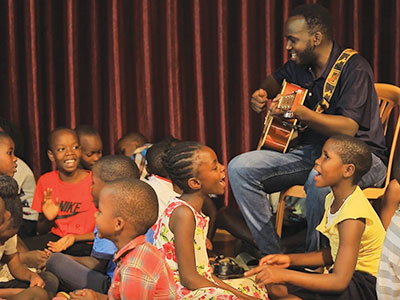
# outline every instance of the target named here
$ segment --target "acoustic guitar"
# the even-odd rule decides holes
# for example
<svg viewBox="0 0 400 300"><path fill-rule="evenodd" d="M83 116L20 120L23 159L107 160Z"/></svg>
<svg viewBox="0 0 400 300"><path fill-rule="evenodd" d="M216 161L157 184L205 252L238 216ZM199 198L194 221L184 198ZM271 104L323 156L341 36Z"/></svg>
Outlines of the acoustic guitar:
<svg viewBox="0 0 400 300"><path fill-rule="evenodd" d="M304 103L308 90L294 84L289 83L284 80L282 86L280 94L281 95L276 107L284 111L283 118L278 118L273 116L269 110L265 118L263 130L257 148L257 150L264 148L275 150L279 152L285 153L287 150L291 141L297 137L296 125L298 120L293 118L293 112L297 105L301 105Z"/></svg>

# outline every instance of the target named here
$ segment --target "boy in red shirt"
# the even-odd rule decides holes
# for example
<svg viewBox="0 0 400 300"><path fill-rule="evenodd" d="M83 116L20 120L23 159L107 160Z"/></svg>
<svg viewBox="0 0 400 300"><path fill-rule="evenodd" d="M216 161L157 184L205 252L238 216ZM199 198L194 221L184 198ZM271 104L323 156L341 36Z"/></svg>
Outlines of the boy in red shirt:
<svg viewBox="0 0 400 300"><path fill-rule="evenodd" d="M95 223L94 213L96 212L91 193L92 175L90 171L78 168L81 156L81 151L79 141L77 134L74 130L67 128L57 128L50 133L49 138L49 145L48 156L50 160L56 164L57 170L45 174L40 177L37 184L33 201L32 208L39 212L38 231L41 235L24 240L29 250L43 249L49 246L54 242L67 235L73 235L79 237L71 247L65 250L65 253L79 256L86 255L90 255L91 248L91 244L86 243L85 234L92 235Z"/></svg>
<svg viewBox="0 0 400 300"><path fill-rule="evenodd" d="M158 299L176 299L176 289L172 274L161 253L153 246L145 241L144 233L153 225L157 218L158 204L157 197L153 189L147 184L137 179L120 179L106 184L100 193L99 209L96 215L96 221L99 237L111 240L119 248L114 259L117 266L114 272L113 280L107 296L88 289L80 290L70 293L72 299L107 299L111 300L128 299L139 299L143 300Z"/></svg>

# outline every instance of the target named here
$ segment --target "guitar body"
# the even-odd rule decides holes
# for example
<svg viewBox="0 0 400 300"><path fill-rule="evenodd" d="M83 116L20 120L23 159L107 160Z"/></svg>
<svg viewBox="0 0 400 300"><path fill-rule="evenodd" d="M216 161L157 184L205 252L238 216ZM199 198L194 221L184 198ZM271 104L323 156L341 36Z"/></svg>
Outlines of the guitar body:
<svg viewBox="0 0 400 300"><path fill-rule="evenodd" d="M288 118L283 120L275 117L269 112L267 114L265 118L263 131L258 144L257 150L264 148L270 149L284 153L286 152L290 143L297 135L295 128L298 120L290 118L290 112L294 110L297 105L302 105L304 102L307 95L307 89L302 88L294 84L287 83L285 79L282 85L281 96L277 105L278 108L288 112L287 114Z"/></svg>

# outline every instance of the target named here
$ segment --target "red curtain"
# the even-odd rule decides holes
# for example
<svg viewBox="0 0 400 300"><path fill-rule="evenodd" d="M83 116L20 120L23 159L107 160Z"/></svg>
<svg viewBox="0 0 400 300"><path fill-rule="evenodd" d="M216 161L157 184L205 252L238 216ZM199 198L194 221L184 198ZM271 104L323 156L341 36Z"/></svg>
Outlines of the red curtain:
<svg viewBox="0 0 400 300"><path fill-rule="evenodd" d="M313 1L261 0L112 0L17 1L0 1L0 115L12 121L21 128L25 137L26 159L37 176L49 169L50 164L46 156L46 137L55 126L75 127L80 124L90 124L99 130L104 141L105 153L112 153L114 142L126 132L140 131L152 142L171 134L183 140L197 140L214 148L222 162L226 164L235 155L255 148L261 128L262 119L249 109L249 97L265 76L287 60L282 29L290 8L305 3L319 3L327 7L334 15L334 37L340 44L355 48L369 61L374 70L376 81L400 85L400 1L358 0Z"/></svg>

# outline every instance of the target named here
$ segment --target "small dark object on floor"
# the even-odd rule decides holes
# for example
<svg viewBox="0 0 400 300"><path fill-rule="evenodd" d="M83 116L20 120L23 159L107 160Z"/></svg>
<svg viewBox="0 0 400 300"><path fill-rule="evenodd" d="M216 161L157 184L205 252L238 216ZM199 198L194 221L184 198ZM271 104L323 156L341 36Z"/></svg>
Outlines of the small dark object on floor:
<svg viewBox="0 0 400 300"><path fill-rule="evenodd" d="M210 263L213 268L213 272L218 278L223 279L229 279L243 277L245 270L237 264L235 260L229 257L225 257L222 255L216 257L214 261L210 261Z"/></svg>

